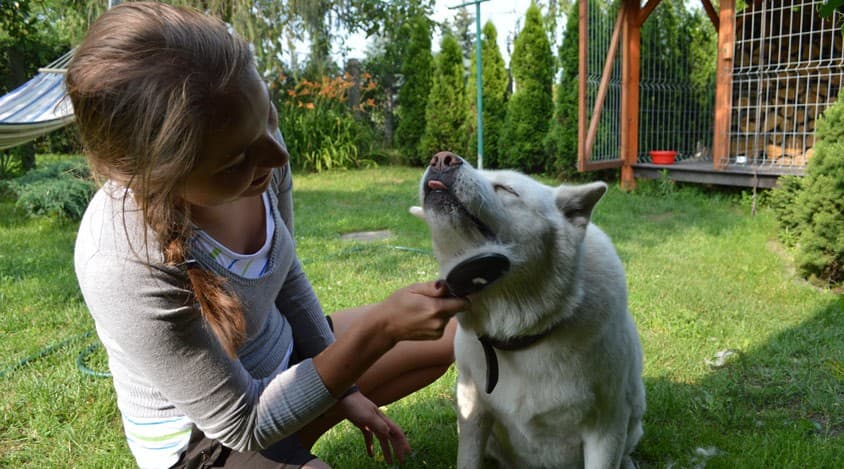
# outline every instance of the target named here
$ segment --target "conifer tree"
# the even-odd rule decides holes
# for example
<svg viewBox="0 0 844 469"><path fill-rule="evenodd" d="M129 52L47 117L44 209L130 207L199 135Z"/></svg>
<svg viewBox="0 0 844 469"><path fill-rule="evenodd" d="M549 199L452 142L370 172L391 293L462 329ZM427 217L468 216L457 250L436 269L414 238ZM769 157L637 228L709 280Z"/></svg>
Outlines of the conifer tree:
<svg viewBox="0 0 844 469"><path fill-rule="evenodd" d="M465 123L467 112L465 97L464 69L461 49L457 40L453 34L446 33L441 42L440 51L435 60L436 64L431 91L428 98L425 120L425 129L419 147L419 154L423 155L425 162L436 152L447 150L461 153L466 149Z"/></svg>
<svg viewBox="0 0 844 469"><path fill-rule="evenodd" d="M395 136L397 145L404 154L408 162L416 164L426 162L428 158L418 153L420 141L425 128L426 108L428 97L431 89L434 64L434 60L431 50L431 38L430 23L426 16L419 15L414 17L408 22L406 31L409 37L405 60L401 68L401 72L404 81L398 93L398 108L397 112L399 120Z"/></svg>
<svg viewBox="0 0 844 469"><path fill-rule="evenodd" d="M503 158L505 165L528 172L540 172L546 168L546 156L543 143L553 114L553 99L552 94L554 61L543 25L540 10L534 1L526 12L525 23L515 41L511 62L511 68L515 84L515 91L508 103L504 129L499 151Z"/></svg>
<svg viewBox="0 0 844 469"><path fill-rule="evenodd" d="M799 223L796 261L803 274L810 279L823 284L844 284L844 95L841 95L837 103L828 108L817 122L814 154L808 163L803 188L794 201Z"/></svg>
<svg viewBox="0 0 844 469"><path fill-rule="evenodd" d="M484 26L481 51L482 55L482 79L483 83L482 92L483 100L482 104L484 143L483 147L484 167L489 168L501 167L498 150L500 137L506 113L506 102L508 95L509 77L500 51L497 42L497 30L492 22L488 21ZM466 155L475 165L477 161L477 101L476 97L477 81L477 65L476 54L472 58L466 96L469 110L466 126L466 132L469 138ZM470 155L476 156L473 160Z"/></svg>
<svg viewBox="0 0 844 469"><path fill-rule="evenodd" d="M578 5L575 1L570 9L562 41L558 53L558 58L562 71L556 93L554 115L545 142L546 150L549 156L547 170L564 178L569 178L577 173L578 77L579 58L578 53L579 38L578 19Z"/></svg>

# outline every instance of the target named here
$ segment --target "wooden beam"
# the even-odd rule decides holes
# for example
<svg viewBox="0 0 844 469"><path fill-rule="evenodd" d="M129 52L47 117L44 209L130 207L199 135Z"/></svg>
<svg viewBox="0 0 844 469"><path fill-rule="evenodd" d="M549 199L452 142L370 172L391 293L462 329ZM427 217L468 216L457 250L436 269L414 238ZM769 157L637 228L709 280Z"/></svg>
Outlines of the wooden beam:
<svg viewBox="0 0 844 469"><path fill-rule="evenodd" d="M735 38L735 25L734 21L736 0L720 0L717 61L716 67L715 116L712 153L714 169L722 170L726 168L729 159L730 141L731 98L733 58Z"/></svg>
<svg viewBox="0 0 844 469"><path fill-rule="evenodd" d="M640 27L644 22L650 15L656 7L663 0L648 0L648 2L640 9L637 18L637 20Z"/></svg>
<svg viewBox="0 0 844 469"><path fill-rule="evenodd" d="M623 190L634 190L636 186L633 165L637 163L638 152L639 85L640 71L640 25L639 20L641 11L639 0L622 0L622 9L626 10L623 31L621 114L621 156L624 161L621 172L621 186Z"/></svg>
<svg viewBox="0 0 844 469"><path fill-rule="evenodd" d="M592 171L599 170L612 169L617 168L623 165L623 160L619 159L612 159L614 160L609 160L591 161L586 163L583 171Z"/></svg>
<svg viewBox="0 0 844 469"><path fill-rule="evenodd" d="M714 6L712 5L711 0L701 0L702 5L708 16L716 31L716 33L719 29L720 22L718 14L715 10Z"/></svg>
<svg viewBox="0 0 844 469"><path fill-rule="evenodd" d="M614 60L617 52L620 34L622 28L625 11L622 7L618 14L602 72L600 81L588 129L585 140L585 151L587 157L584 162L585 163L591 155L594 144L596 138L598 125L611 78Z"/></svg>
<svg viewBox="0 0 844 469"><path fill-rule="evenodd" d="M578 58L578 138L577 147L578 169L581 172L586 171L585 167L590 153L586 152L586 121L587 117L586 110L587 76L588 71L587 66L587 44L588 30L587 24L588 16L588 0L578 0L578 29L579 33Z"/></svg>

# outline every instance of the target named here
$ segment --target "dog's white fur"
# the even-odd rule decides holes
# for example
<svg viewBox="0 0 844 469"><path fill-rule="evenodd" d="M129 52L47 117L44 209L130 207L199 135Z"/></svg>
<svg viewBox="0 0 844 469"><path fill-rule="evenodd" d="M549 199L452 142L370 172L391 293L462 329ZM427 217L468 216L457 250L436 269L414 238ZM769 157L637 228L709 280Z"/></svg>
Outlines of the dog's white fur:
<svg viewBox="0 0 844 469"><path fill-rule="evenodd" d="M603 182L552 188L514 171L479 171L462 161L448 178L448 190L428 198L427 180L440 178L432 166L422 181L420 195L424 209L415 206L410 212L426 220L430 228L434 249L443 276L459 261L480 252L499 252L511 260L511 271L487 289L470 296L471 310L459 314L455 348L458 376L457 390L459 445L457 468L484 468L491 458L505 468L634 467L629 456L643 433L641 422L645 407L641 347L636 328L627 308L626 282L623 267L608 236L590 222L592 209L608 188ZM504 339L540 333L550 328L552 333L529 347L515 351L496 351L500 366L500 380L491 394L485 392L487 365L478 335ZM478 221L494 232L494 240L477 229Z"/></svg>

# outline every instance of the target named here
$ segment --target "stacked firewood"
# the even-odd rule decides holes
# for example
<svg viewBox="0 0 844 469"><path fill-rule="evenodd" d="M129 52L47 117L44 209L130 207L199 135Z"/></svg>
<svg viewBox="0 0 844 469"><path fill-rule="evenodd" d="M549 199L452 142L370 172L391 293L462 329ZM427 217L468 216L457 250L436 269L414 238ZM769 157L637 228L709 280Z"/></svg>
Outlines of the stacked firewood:
<svg viewBox="0 0 844 469"><path fill-rule="evenodd" d="M841 31L816 17L817 11L811 8L778 8L769 6L770 10L762 12L757 4L751 4L759 10L745 16L737 24L737 39L734 64L731 157L754 162L766 162L781 165L804 165L813 155L815 122L825 109L837 100L844 72L844 59Z"/></svg>

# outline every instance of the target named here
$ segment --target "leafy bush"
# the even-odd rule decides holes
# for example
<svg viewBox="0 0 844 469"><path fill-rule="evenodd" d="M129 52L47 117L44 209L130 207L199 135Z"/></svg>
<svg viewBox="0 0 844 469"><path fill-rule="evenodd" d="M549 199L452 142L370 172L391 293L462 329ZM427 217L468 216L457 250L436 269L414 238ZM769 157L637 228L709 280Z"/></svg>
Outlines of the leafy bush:
<svg viewBox="0 0 844 469"><path fill-rule="evenodd" d="M809 161L805 178L802 182L798 183L792 179L784 179L777 195L772 199L784 238L793 238L797 249L796 260L800 272L812 281L824 284L839 284L844 282L844 99L840 98L838 102L826 110L823 116L817 123L814 155Z"/></svg>
<svg viewBox="0 0 844 469"><path fill-rule="evenodd" d="M800 212L798 204L798 197L804 188L804 178L799 176L783 176L778 179L777 188L770 193L770 204L774 212L779 225L780 230L778 234L781 241L787 245L793 247L796 243L800 233L800 229L803 225L800 221Z"/></svg>
<svg viewBox="0 0 844 469"><path fill-rule="evenodd" d="M13 148L4 150L0 150L0 180L16 177L24 173L22 161L24 156L21 153L23 146Z"/></svg>
<svg viewBox="0 0 844 469"><path fill-rule="evenodd" d="M42 166L17 178L1 182L0 192L16 199L16 206L31 216L49 216L72 221L80 220L96 188L86 164L81 158L66 158L39 165Z"/></svg>
<svg viewBox="0 0 844 469"><path fill-rule="evenodd" d="M355 119L353 110L347 104L347 92L355 83L350 75L335 77L322 77L320 81L300 80L286 92L286 97L279 106L280 125L291 157L291 163L299 169L317 172L330 169L362 167L374 164L371 160L363 159L359 156L368 153L372 145L372 132L364 123ZM365 89L374 85L369 75L363 75L364 83L358 85ZM360 103L361 111L375 106L374 100L370 99Z"/></svg>
<svg viewBox="0 0 844 469"><path fill-rule="evenodd" d="M62 154L66 155L79 154L83 153L83 148L76 123L74 122L66 126L51 132L39 138L34 141L35 150L37 154Z"/></svg>

